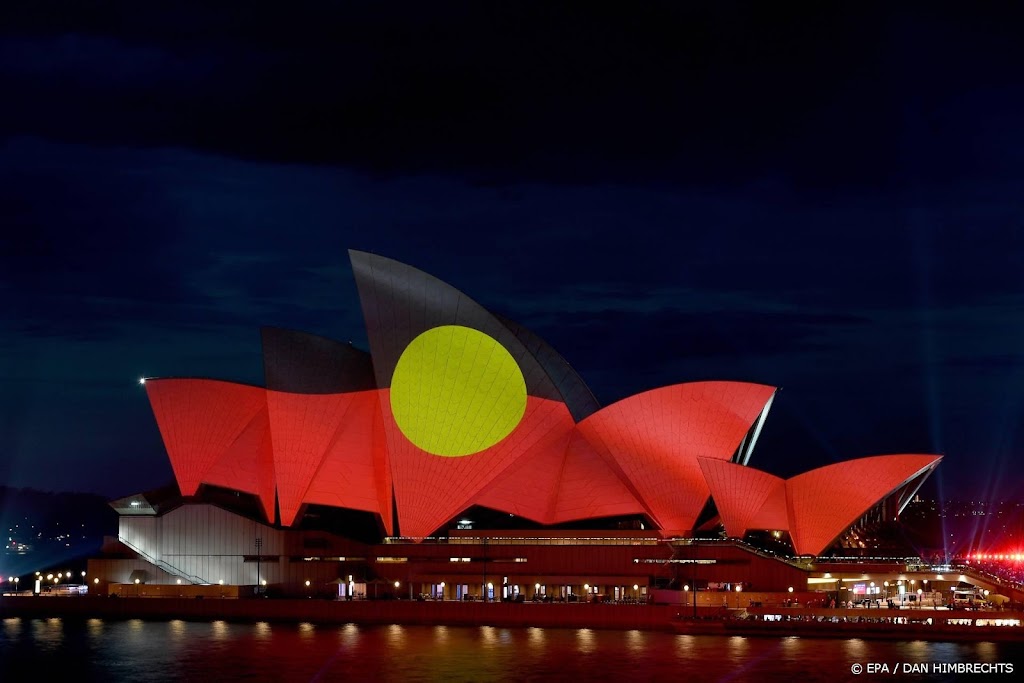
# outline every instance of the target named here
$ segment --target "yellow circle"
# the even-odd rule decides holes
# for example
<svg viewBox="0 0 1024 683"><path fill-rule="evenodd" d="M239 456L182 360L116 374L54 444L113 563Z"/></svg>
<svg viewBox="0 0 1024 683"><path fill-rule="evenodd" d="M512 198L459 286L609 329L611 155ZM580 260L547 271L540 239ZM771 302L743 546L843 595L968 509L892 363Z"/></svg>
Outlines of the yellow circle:
<svg viewBox="0 0 1024 683"><path fill-rule="evenodd" d="M397 362L390 387L390 402L395 421L405 436L414 444L428 453L449 457L459 457L479 452L499 442L511 433L521 420L526 408L526 386L522 372L512 355L493 338L477 330L461 326L449 325L430 329L416 337L406 348Z"/></svg>

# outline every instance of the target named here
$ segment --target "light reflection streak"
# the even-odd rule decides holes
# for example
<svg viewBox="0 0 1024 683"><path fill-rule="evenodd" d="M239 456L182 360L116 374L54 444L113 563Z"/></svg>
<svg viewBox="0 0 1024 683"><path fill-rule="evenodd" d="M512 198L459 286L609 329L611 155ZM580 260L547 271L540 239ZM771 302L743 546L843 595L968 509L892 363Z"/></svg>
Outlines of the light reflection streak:
<svg viewBox="0 0 1024 683"><path fill-rule="evenodd" d="M528 639L531 647L537 648L541 648L545 646L546 635L544 629L536 627L532 627L528 629Z"/></svg>
<svg viewBox="0 0 1024 683"><path fill-rule="evenodd" d="M577 648L580 653L587 654L593 652L596 648L596 640L593 632L589 629L581 629L577 631Z"/></svg>
<svg viewBox="0 0 1024 683"><path fill-rule="evenodd" d="M481 641L483 645L488 648L493 648L496 643L496 636L494 627L488 626L480 626Z"/></svg>
<svg viewBox="0 0 1024 683"><path fill-rule="evenodd" d="M404 627L397 624L393 624L388 627L387 636L387 642L390 647L404 649L406 642L406 636Z"/></svg>
<svg viewBox="0 0 1024 683"><path fill-rule="evenodd" d="M301 622L298 626L298 632L300 637L304 640L309 640L315 636L315 626L309 622Z"/></svg>
<svg viewBox="0 0 1024 683"><path fill-rule="evenodd" d="M640 653L644 651L645 647L645 640L641 631L633 629L627 632L626 635L626 642L629 650L634 653Z"/></svg>
<svg viewBox="0 0 1024 683"><path fill-rule="evenodd" d="M689 659L693 654L697 642L695 636L691 635L677 635L675 641L676 646L675 648L677 656Z"/></svg>
<svg viewBox="0 0 1024 683"><path fill-rule="evenodd" d="M340 630L340 636L342 644L345 648L353 648L358 643L360 633L357 624L349 623L343 626Z"/></svg>
<svg viewBox="0 0 1024 683"><path fill-rule="evenodd" d="M259 621L254 625L255 637L256 639L262 641L270 640L272 636L272 630L269 622L263 621Z"/></svg>
<svg viewBox="0 0 1024 683"><path fill-rule="evenodd" d="M222 620L217 620L211 623L212 639L218 641L224 641L228 640L229 633L228 632L228 628L226 622Z"/></svg>
<svg viewBox="0 0 1024 683"><path fill-rule="evenodd" d="M17 637L22 633L23 625L21 618L7 618L3 620L3 627L4 635L11 640Z"/></svg>

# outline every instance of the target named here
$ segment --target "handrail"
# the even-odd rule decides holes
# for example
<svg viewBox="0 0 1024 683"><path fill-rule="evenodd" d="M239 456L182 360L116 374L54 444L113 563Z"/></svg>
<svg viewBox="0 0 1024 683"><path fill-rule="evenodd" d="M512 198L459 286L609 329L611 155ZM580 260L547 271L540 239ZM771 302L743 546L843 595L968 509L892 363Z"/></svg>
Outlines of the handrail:
<svg viewBox="0 0 1024 683"><path fill-rule="evenodd" d="M213 583L198 576L188 574L187 572L164 561L155 558L124 538L119 536L118 540L152 564L173 575L182 576L194 584L208 584Z"/></svg>
<svg viewBox="0 0 1024 683"><path fill-rule="evenodd" d="M802 569L807 569L806 563L797 560L778 555L758 548L739 539L686 538L680 538L678 539L669 539L670 543L681 545L732 545L742 550L745 550L766 559L771 559L780 561L794 567Z"/></svg>
<svg viewBox="0 0 1024 683"><path fill-rule="evenodd" d="M973 574L982 579L999 585L1005 587L1020 591L1024 591L1024 585L1017 582L1000 577L981 568L970 565L953 565L959 567L959 573L966 575Z"/></svg>

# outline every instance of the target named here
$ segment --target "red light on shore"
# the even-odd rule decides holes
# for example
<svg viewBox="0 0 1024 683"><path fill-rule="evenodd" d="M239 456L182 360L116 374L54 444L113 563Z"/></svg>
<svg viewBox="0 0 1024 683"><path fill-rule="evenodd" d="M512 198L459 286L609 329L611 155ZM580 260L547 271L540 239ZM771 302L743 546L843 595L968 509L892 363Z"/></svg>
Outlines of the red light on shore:
<svg viewBox="0 0 1024 683"><path fill-rule="evenodd" d="M1019 563L1024 562L1024 548L1012 550L1008 552L994 553L969 553L964 557L968 561L974 560L977 561L993 561L1011 563Z"/></svg>

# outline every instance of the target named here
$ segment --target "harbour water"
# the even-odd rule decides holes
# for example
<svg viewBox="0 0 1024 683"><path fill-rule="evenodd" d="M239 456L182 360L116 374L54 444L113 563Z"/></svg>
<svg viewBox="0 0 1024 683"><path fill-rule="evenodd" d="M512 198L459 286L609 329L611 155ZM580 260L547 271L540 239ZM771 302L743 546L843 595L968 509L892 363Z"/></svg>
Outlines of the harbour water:
<svg viewBox="0 0 1024 683"><path fill-rule="evenodd" d="M0 678L4 681L120 682L243 681L523 681L566 680L575 682L652 680L721 681L812 681L876 680L882 675L899 680L1012 680L1024 670L1024 644L990 642L958 643L786 637L776 638L676 635L667 632L487 627L318 625L310 623L250 623L124 620L7 618L0 622ZM960 663L1002 665L1003 673L969 676L932 665Z"/></svg>

